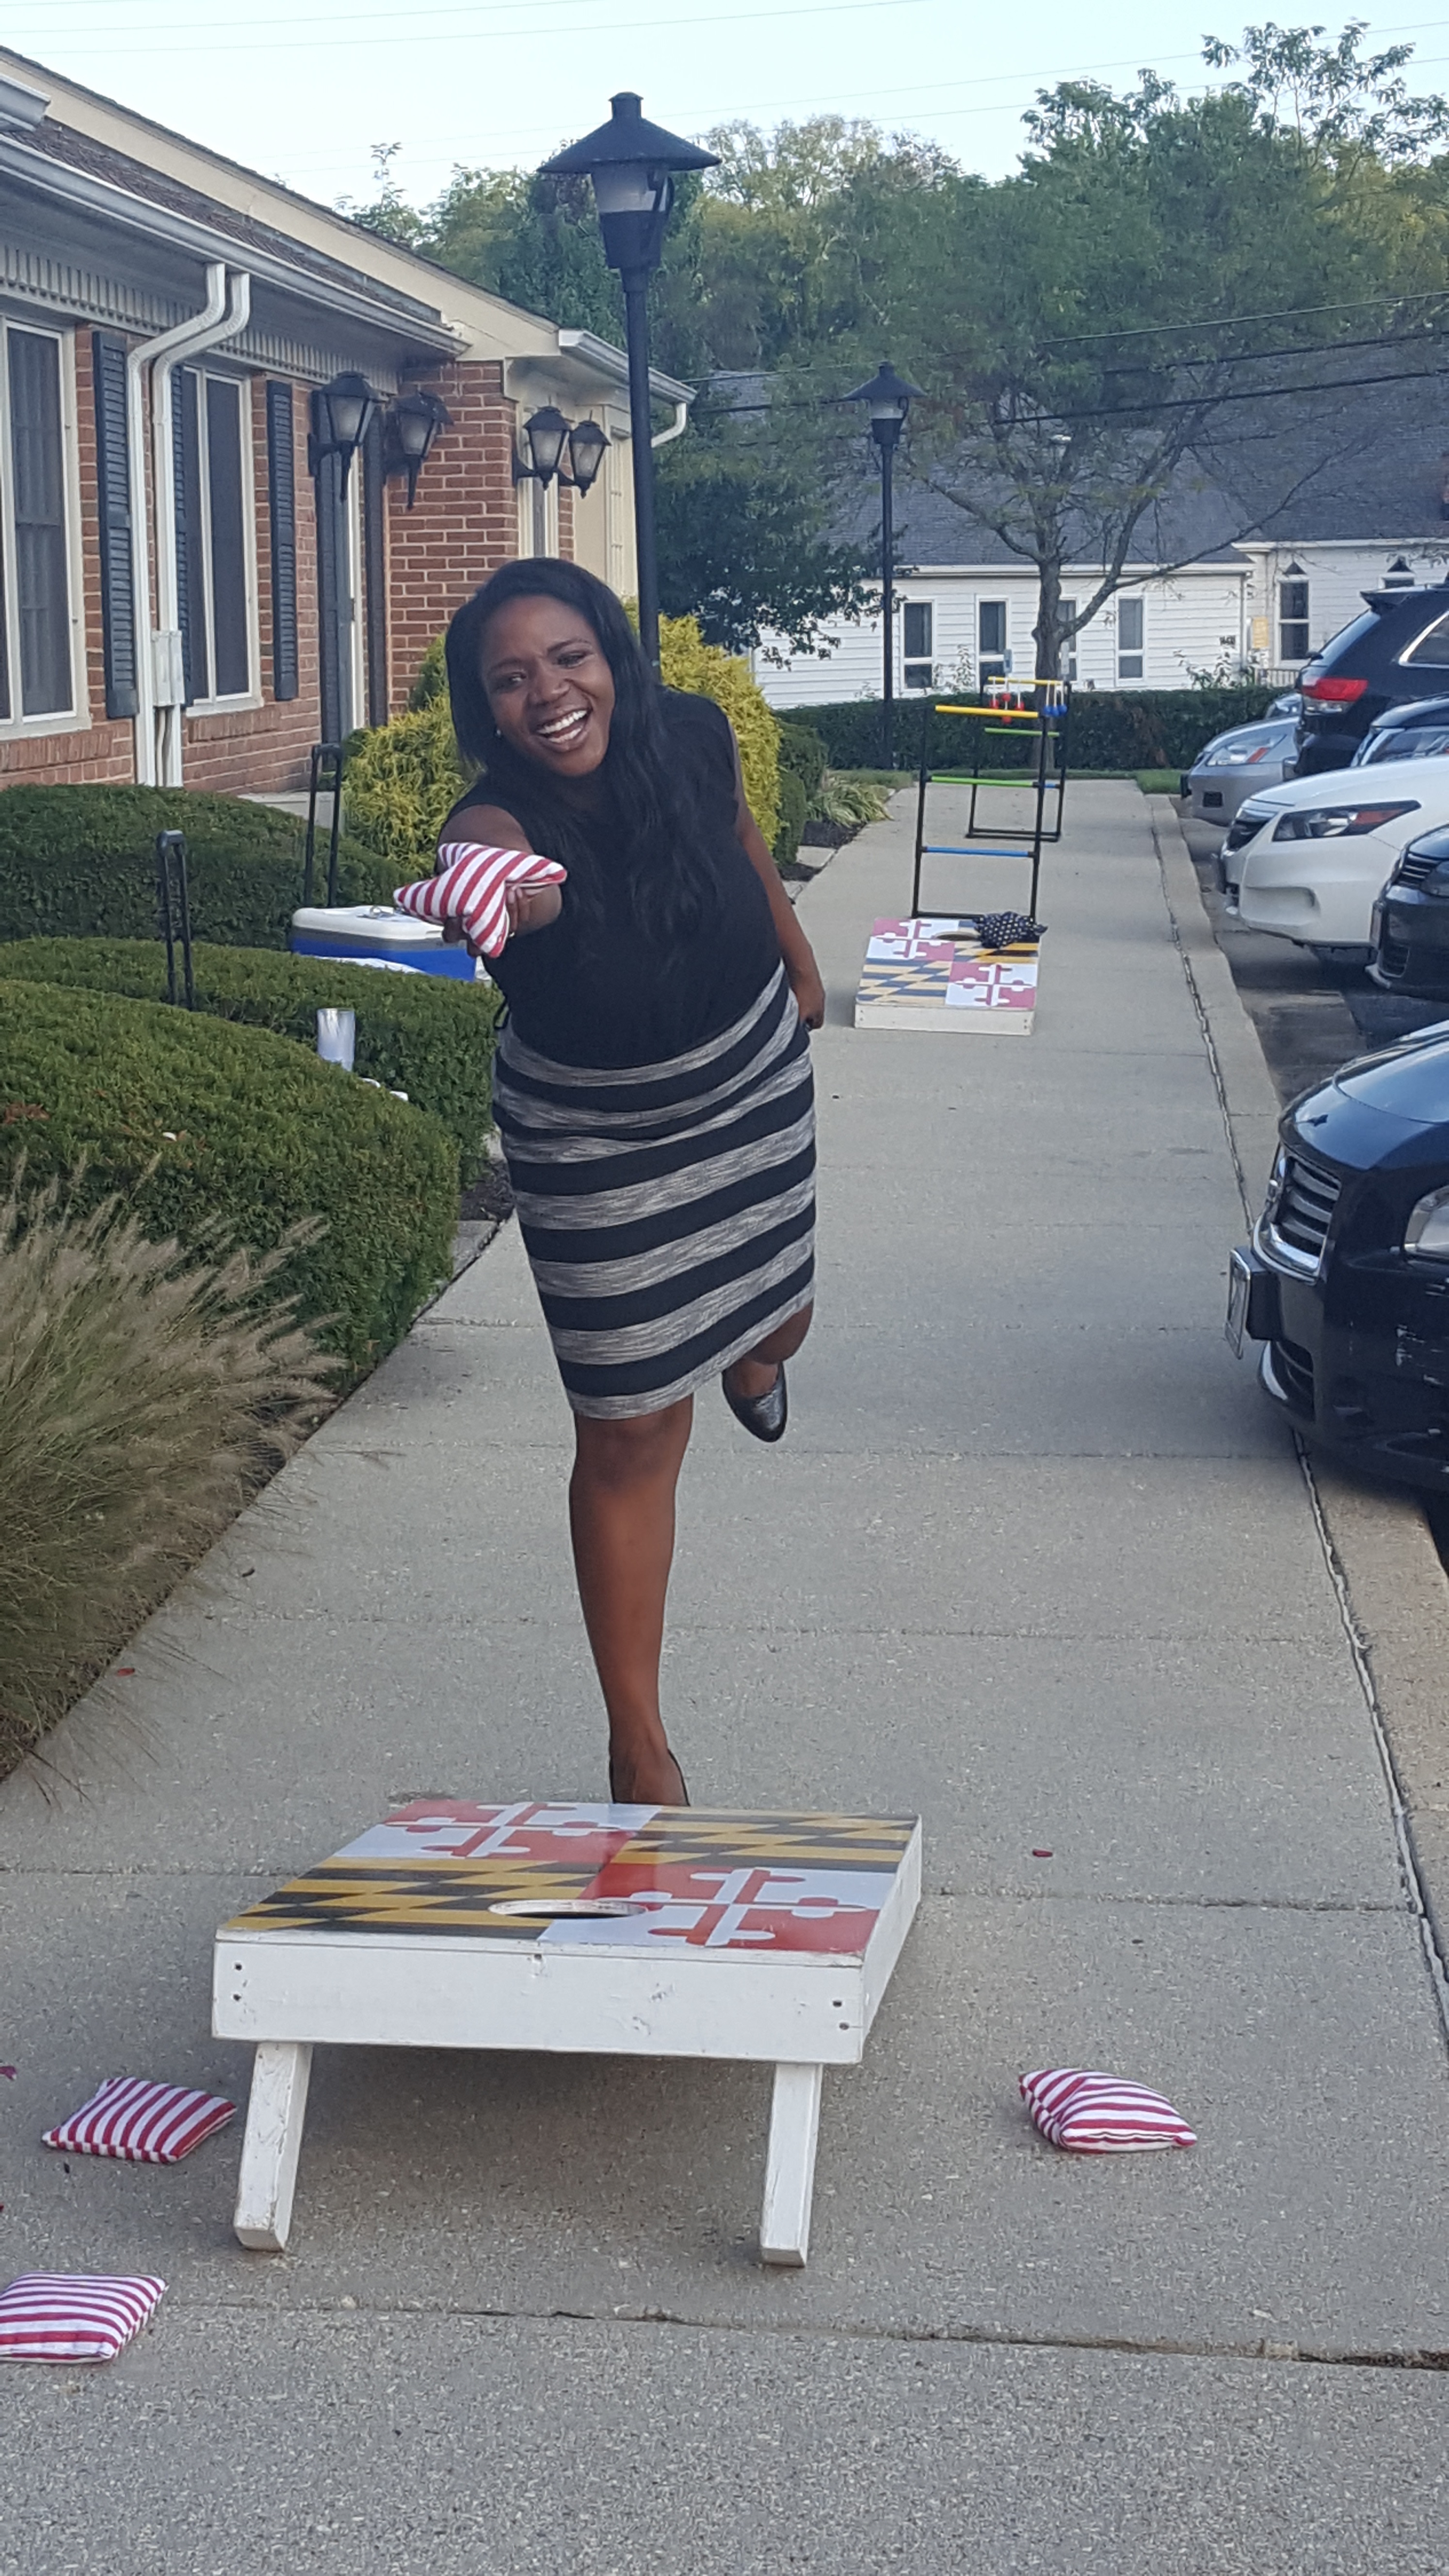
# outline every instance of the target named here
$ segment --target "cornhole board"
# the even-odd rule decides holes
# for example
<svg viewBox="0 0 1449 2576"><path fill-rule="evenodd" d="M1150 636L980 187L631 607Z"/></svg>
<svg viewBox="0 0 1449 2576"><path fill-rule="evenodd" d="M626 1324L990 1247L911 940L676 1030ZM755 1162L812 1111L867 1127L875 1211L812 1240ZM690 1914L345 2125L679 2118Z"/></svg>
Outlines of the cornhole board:
<svg viewBox="0 0 1449 2576"><path fill-rule="evenodd" d="M759 2249L767 2264L806 2262L823 2069L857 2063L920 1899L920 1820L556 1803L481 1804L420 1798L221 1927L214 1952L213 2034L256 2044L234 2225L243 2245L280 2251L287 2243L314 2044L523 2050L768 2061L775 2069Z"/></svg>
<svg viewBox="0 0 1449 2576"><path fill-rule="evenodd" d="M1037 995L1039 943L1022 943L998 951L986 950L975 936L969 916L923 916L908 920L876 920L869 943L853 1016L856 1028L928 1029L943 1033L1031 1034Z"/></svg>
<svg viewBox="0 0 1449 2576"><path fill-rule="evenodd" d="M304 907L293 913L290 934L291 953L318 960L469 981L479 980L477 962L462 943L445 943L442 925L426 922L388 905Z"/></svg>

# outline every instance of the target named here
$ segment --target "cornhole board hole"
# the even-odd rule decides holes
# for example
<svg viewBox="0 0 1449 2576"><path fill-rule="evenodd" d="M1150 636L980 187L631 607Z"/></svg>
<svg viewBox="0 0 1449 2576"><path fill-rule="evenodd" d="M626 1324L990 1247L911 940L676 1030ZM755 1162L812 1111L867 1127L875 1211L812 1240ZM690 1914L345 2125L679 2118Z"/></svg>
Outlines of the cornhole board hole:
<svg viewBox="0 0 1449 2576"><path fill-rule="evenodd" d="M521 2050L764 2061L775 2065L760 2244L764 2262L799 2266L806 2262L823 2069L857 2063L920 1898L919 1820L554 1803L479 1804L418 1799L221 1927L215 1943L213 2033L256 2046L234 2224L243 2245L277 2251L287 2244L313 2045Z"/></svg>
<svg viewBox="0 0 1449 2576"><path fill-rule="evenodd" d="M305 907L293 913L290 934L291 953L315 959L470 981L479 980L477 963L463 944L444 942L442 925L425 922L387 905Z"/></svg>
<svg viewBox="0 0 1449 2576"><path fill-rule="evenodd" d="M875 921L855 1002L854 1024L857 1028L928 1029L938 1033L1031 1034L1037 997L1039 943L1022 943L998 951L986 950L975 936L968 916L924 916L906 920Z"/></svg>

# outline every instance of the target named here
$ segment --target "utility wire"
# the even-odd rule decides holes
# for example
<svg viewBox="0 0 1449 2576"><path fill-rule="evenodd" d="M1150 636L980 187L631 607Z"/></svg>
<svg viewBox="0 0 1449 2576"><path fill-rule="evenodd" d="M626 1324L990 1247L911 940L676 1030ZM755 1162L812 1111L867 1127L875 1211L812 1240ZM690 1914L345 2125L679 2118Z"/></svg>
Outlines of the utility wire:
<svg viewBox="0 0 1449 2576"><path fill-rule="evenodd" d="M1192 321L1128 327L1114 331L1054 335L1038 344L1042 347L1161 335L1168 332L1224 330L1267 322L1292 320L1324 313L1342 312L1445 300L1445 289L1292 308L1280 308L1261 313Z"/></svg>

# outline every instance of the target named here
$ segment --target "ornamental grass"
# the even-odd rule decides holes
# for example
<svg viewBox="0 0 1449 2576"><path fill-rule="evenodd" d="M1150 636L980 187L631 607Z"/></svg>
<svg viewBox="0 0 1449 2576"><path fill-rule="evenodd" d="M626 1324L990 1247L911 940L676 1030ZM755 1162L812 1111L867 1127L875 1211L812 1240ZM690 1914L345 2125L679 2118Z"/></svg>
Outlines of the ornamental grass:
<svg viewBox="0 0 1449 2576"><path fill-rule="evenodd" d="M266 1255L149 1242L114 1198L95 1208L71 1203L59 1180L25 1197L22 1173L0 1206L0 1772L13 1766L103 1672L119 1648L328 1409L331 1362L268 1284L306 1228Z"/></svg>

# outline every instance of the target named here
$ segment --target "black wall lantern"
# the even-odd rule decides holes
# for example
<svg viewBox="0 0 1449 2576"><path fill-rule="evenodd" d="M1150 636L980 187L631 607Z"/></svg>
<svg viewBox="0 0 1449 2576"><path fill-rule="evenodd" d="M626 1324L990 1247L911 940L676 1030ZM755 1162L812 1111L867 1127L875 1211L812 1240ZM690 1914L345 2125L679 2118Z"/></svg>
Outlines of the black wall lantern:
<svg viewBox="0 0 1449 2576"><path fill-rule="evenodd" d="M353 457L365 441L372 424L382 410L381 400L361 373L349 370L340 373L312 397L312 425L308 457L309 471L315 476L322 459L333 454L341 459L341 485L345 491Z"/></svg>
<svg viewBox="0 0 1449 2576"><path fill-rule="evenodd" d="M597 477L605 450L610 443L602 429L592 419L571 425L561 411L550 403L532 415L523 427L531 461L525 465L514 452L513 483L536 480L546 489L555 478L560 484L586 494ZM571 471L564 471L562 458L567 445Z"/></svg>
<svg viewBox="0 0 1449 2576"><path fill-rule="evenodd" d="M451 426L451 416L439 396L420 388L399 397L384 414L382 472L386 480L405 473L407 480L407 510L412 511L419 475L440 431Z"/></svg>
<svg viewBox="0 0 1449 2576"><path fill-rule="evenodd" d="M674 193L674 174L718 166L718 157L643 119L639 94L624 92L612 97L610 121L542 166L547 175L587 174L592 180L606 259L620 273L626 307L640 638L642 649L657 672L659 664L657 547L655 521L647 302L649 280L660 259Z"/></svg>

